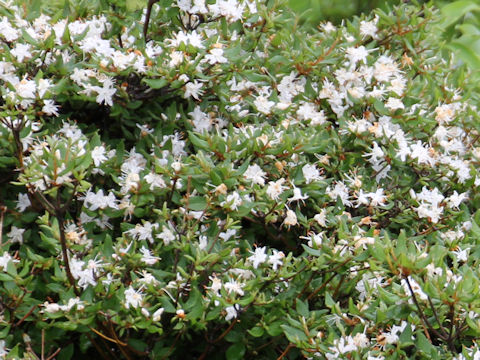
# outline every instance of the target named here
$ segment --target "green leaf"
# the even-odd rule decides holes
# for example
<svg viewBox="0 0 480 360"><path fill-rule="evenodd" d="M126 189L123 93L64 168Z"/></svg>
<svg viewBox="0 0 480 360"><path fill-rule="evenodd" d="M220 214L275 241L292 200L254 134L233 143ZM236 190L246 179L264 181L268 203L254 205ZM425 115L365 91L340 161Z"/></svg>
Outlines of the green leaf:
<svg viewBox="0 0 480 360"><path fill-rule="evenodd" d="M226 359L229 360L238 360L243 359L246 350L244 344L239 342L239 343L234 344L229 347L226 352Z"/></svg>
<svg viewBox="0 0 480 360"><path fill-rule="evenodd" d="M283 324L285 325L280 325L283 330L285 335L291 343L297 344L303 341L308 341L306 334L302 331L296 328Z"/></svg>
<svg viewBox="0 0 480 360"><path fill-rule="evenodd" d="M434 352L434 348L432 345L422 332L418 332L420 333L417 333L417 349L423 352L427 355L431 355L430 354L433 349Z"/></svg>
<svg viewBox="0 0 480 360"><path fill-rule="evenodd" d="M302 244L302 246L307 254L315 256L319 256L321 255L321 251L317 249L314 249L309 247L304 244Z"/></svg>
<svg viewBox="0 0 480 360"><path fill-rule="evenodd" d="M298 299L296 301L296 309L299 315L304 316L302 317L308 318L309 316L309 309L308 302L303 302L302 300Z"/></svg>
<svg viewBox="0 0 480 360"><path fill-rule="evenodd" d="M458 41L454 41L447 45L447 48L457 53L459 58L463 61L468 65L474 69L480 69L480 57L473 51L471 47L469 47L462 43Z"/></svg>
<svg viewBox="0 0 480 360"><path fill-rule="evenodd" d="M147 5L147 4L146 0L127 0L126 2L126 6L128 11L134 11L142 9L146 7Z"/></svg>
<svg viewBox="0 0 480 360"><path fill-rule="evenodd" d="M62 349L58 355L57 358L59 360L70 360L73 356L74 351L74 347L73 344L69 344L69 345Z"/></svg>
<svg viewBox="0 0 480 360"><path fill-rule="evenodd" d="M190 210L197 211L202 211L206 209L207 205L207 201L204 197L198 196L192 196L194 197L190 197L188 203L188 207Z"/></svg>
<svg viewBox="0 0 480 360"><path fill-rule="evenodd" d="M167 86L168 82L165 78L160 78L162 79L143 79L142 81L147 84L150 88L155 89L159 89L163 88Z"/></svg>
<svg viewBox="0 0 480 360"><path fill-rule="evenodd" d="M132 346L135 349L142 352L146 350L148 346L146 343L138 339L135 339L131 338L129 339L128 340L128 344Z"/></svg>
<svg viewBox="0 0 480 360"><path fill-rule="evenodd" d="M256 337L261 337L264 333L264 329L261 327L252 327L254 328L250 329L247 331L251 336Z"/></svg>
<svg viewBox="0 0 480 360"><path fill-rule="evenodd" d="M270 336L277 336L281 334L282 333L282 329L281 326L283 325L283 321L276 321L266 326L265 327L265 328L267 332Z"/></svg>
<svg viewBox="0 0 480 360"><path fill-rule="evenodd" d="M462 17L470 12L480 10L480 6L477 1L471 0L459 0L444 6L441 10L443 16L443 20L441 26L445 28L451 25L457 21Z"/></svg>
<svg viewBox="0 0 480 360"><path fill-rule="evenodd" d="M188 132L189 136L188 135L189 139L195 147L201 149L205 150L210 151L210 147L207 141L201 139L192 132L190 131Z"/></svg>

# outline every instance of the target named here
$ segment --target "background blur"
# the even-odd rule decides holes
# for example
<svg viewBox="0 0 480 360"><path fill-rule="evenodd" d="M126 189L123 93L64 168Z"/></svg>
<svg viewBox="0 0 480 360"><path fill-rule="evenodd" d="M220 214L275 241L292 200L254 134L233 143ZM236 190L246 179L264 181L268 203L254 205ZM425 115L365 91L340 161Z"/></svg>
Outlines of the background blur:
<svg viewBox="0 0 480 360"><path fill-rule="evenodd" d="M397 4L401 3L402 0L372 0L368 1L364 0L289 0L289 5L300 17L302 23L307 23L315 27L319 22L327 20L335 24L340 23L343 19L352 17L354 15L359 15L362 13L369 14L374 8L379 8L386 10Z"/></svg>
<svg viewBox="0 0 480 360"><path fill-rule="evenodd" d="M288 0L290 8L298 15L299 21L314 31L321 22L329 21L338 25L344 19L351 19L354 15L369 14L377 7L388 13L394 6L404 2L417 3L421 4L426 3L431 4L440 9L440 17L437 26L438 31L442 33L444 42L437 45L447 50L444 54L449 54L448 50L453 51L459 64L465 63L473 71L472 76L480 81L480 0L361 0Z"/></svg>

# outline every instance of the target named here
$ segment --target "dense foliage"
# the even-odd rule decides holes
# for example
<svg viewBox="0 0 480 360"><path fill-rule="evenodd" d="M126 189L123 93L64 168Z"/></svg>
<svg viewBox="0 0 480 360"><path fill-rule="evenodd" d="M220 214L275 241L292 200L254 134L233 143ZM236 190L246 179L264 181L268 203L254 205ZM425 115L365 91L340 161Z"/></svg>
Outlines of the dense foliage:
<svg viewBox="0 0 480 360"><path fill-rule="evenodd" d="M325 21L315 32L303 30L280 1L195 0L71 2L43 8L38 0L27 6L4 1L0 9L0 76L2 96L0 112L0 247L0 357L15 359L125 358L273 359L277 358L460 359L480 357L476 342L480 332L480 213L479 134L478 99L470 74L454 57L440 52L439 11L424 5L404 5L388 15L380 11L337 27Z"/></svg>

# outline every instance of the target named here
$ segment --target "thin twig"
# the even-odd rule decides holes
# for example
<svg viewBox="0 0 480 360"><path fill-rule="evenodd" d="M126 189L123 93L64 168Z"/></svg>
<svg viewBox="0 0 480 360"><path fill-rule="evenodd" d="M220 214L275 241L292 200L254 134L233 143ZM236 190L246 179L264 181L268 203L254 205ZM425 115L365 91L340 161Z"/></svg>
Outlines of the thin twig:
<svg viewBox="0 0 480 360"><path fill-rule="evenodd" d="M4 215L7 209L7 207L3 205L0 205L0 248L2 245L2 241L3 225Z"/></svg>
<svg viewBox="0 0 480 360"><path fill-rule="evenodd" d="M429 329L435 336L437 336L439 339L446 340L438 331L431 326L429 322L419 304L415 294L408 278L409 277L404 275L404 279L406 280L407 284L408 287L414 302L418 310L420 316L424 323L428 326L428 331L426 328L427 334Z"/></svg>
<svg viewBox="0 0 480 360"><path fill-rule="evenodd" d="M291 348L295 347L295 345L291 343L289 343L289 344L282 353L277 359L277 360L281 360L282 359L287 355Z"/></svg>
<svg viewBox="0 0 480 360"><path fill-rule="evenodd" d="M34 305L17 323L12 326L17 327L23 323L34 311L37 307L37 305Z"/></svg>
<svg viewBox="0 0 480 360"><path fill-rule="evenodd" d="M61 348L58 348L53 354L49 356L46 360L53 360L57 354L61 351Z"/></svg>
<svg viewBox="0 0 480 360"><path fill-rule="evenodd" d="M439 327L439 329L442 333L447 339L449 338L449 334L447 334L442 325L439 319L436 311L432 301L430 297L431 296L427 296L429 303L435 318L437 323L438 323Z"/></svg>
<svg viewBox="0 0 480 360"><path fill-rule="evenodd" d="M121 340L116 340L109 337L100 332L94 328L93 327L89 327L89 329L96 333L96 334L100 336L104 339L116 344L123 346L127 346L127 344L120 341Z"/></svg>
<svg viewBox="0 0 480 360"><path fill-rule="evenodd" d="M91 335L87 333L86 335L87 337L94 346L103 359L107 360L111 360L111 357L106 354L100 346L94 339ZM94 328L90 328L91 330Z"/></svg>
<svg viewBox="0 0 480 360"><path fill-rule="evenodd" d="M234 319L227 329L220 335L214 340L210 342L213 344L218 342L222 339L232 330L234 326L238 321L237 319Z"/></svg>
<svg viewBox="0 0 480 360"><path fill-rule="evenodd" d="M46 360L44 359L45 343L45 329L42 329L41 334L41 360Z"/></svg>
<svg viewBox="0 0 480 360"><path fill-rule="evenodd" d="M149 0L147 7L147 10L144 25L143 29L143 33L145 44L147 41L147 35L149 23L151 15L151 11L154 4L160 0Z"/></svg>
<svg viewBox="0 0 480 360"><path fill-rule="evenodd" d="M73 276L71 272L68 255L67 248L65 233L64 225L64 221L63 214L58 214L57 212L57 219L59 228L61 248L62 248L62 254L66 270L68 280L73 288L75 294L79 297L80 293L76 286L74 277Z"/></svg>

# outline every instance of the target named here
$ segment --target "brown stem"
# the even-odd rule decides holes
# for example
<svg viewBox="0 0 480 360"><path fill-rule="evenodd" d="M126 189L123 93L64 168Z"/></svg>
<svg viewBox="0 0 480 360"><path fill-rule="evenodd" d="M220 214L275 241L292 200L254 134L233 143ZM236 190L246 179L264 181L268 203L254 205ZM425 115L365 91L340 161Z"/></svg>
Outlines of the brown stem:
<svg viewBox="0 0 480 360"><path fill-rule="evenodd" d="M295 347L295 345L291 343L289 343L289 344L282 353L277 359L277 360L281 360L282 359L287 355L291 348Z"/></svg>
<svg viewBox="0 0 480 360"><path fill-rule="evenodd" d="M323 289L327 286L330 281L334 279L333 278L338 274L334 274L324 282L321 286L314 290L307 298L307 300L310 300Z"/></svg>
<svg viewBox="0 0 480 360"><path fill-rule="evenodd" d="M45 329L42 329L41 334L41 360L45 360L44 356L45 350Z"/></svg>
<svg viewBox="0 0 480 360"><path fill-rule="evenodd" d="M110 329L111 334L113 335L114 339L118 345L118 346L120 350L127 360L130 360L131 358L130 356L124 347L128 347L128 345L124 343L121 342L118 338L114 329L111 321L109 321Z"/></svg>
<svg viewBox="0 0 480 360"><path fill-rule="evenodd" d="M448 340L449 336L444 329L439 319L436 311L430 296L427 296L428 298L429 303L435 318L439 326L439 329L444 336L444 338L445 336Z"/></svg>
<svg viewBox="0 0 480 360"><path fill-rule="evenodd" d="M210 342L213 344L214 344L218 342L224 338L233 328L235 324L236 324L238 320L236 319L234 319L227 329L220 335L214 340Z"/></svg>
<svg viewBox="0 0 480 360"><path fill-rule="evenodd" d="M95 341L91 335L87 333L86 335L87 337L94 346L100 355L104 360L112 360L112 358L106 354L96 341Z"/></svg>
<svg viewBox="0 0 480 360"><path fill-rule="evenodd" d="M175 338L167 353L161 360L169 359L168 358L169 356L172 351L176 345L179 339L182 332L179 332Z"/></svg>
<svg viewBox="0 0 480 360"><path fill-rule="evenodd" d="M295 298L300 299L303 294L304 294L314 277L315 277L316 273L317 272L312 272L311 276L310 277L307 281L304 286L300 292L297 296L297 297Z"/></svg>
<svg viewBox="0 0 480 360"><path fill-rule="evenodd" d="M3 205L0 205L0 248L2 245L2 241L3 225L4 215L7 209L7 207Z"/></svg>
<svg viewBox="0 0 480 360"><path fill-rule="evenodd" d="M225 226L225 224L223 224L221 228L219 230L215 238L210 245L207 251L207 253L210 253L213 249L214 246L218 240L219 237L221 232L224 230Z"/></svg>
<svg viewBox="0 0 480 360"><path fill-rule="evenodd" d="M438 331L431 326L428 320L420 306L417 299L409 280L408 278L409 277L404 275L404 279L406 280L407 284L408 287L414 302L418 310L418 312L421 318L428 328L428 331L426 328L427 334L429 329L435 336L437 336L439 339L446 340Z"/></svg>
<svg viewBox="0 0 480 360"><path fill-rule="evenodd" d="M33 313L37 306L38 305L34 305L17 323L12 326L17 327L20 325Z"/></svg>
<svg viewBox="0 0 480 360"><path fill-rule="evenodd" d="M204 351L202 353L199 357L198 360L204 360L208 354L209 350L211 349L211 345L207 343L207 344Z"/></svg>
<svg viewBox="0 0 480 360"><path fill-rule="evenodd" d="M58 348L53 354L49 356L46 360L53 360L57 354L61 351L61 348Z"/></svg>
<svg viewBox="0 0 480 360"><path fill-rule="evenodd" d="M151 15L151 11L154 4L160 0L149 0L147 7L147 10L144 25L143 30L143 34L145 42L146 44L147 40L147 36L148 28L150 20Z"/></svg>
<svg viewBox="0 0 480 360"><path fill-rule="evenodd" d="M70 269L69 259L68 256L66 240L64 228L64 221L63 214L61 214L57 213L56 215L58 222L60 237L60 241L62 250L62 254L65 265L67 276L69 282L73 288L75 294L79 297L80 293L76 286L74 277L73 276Z"/></svg>

